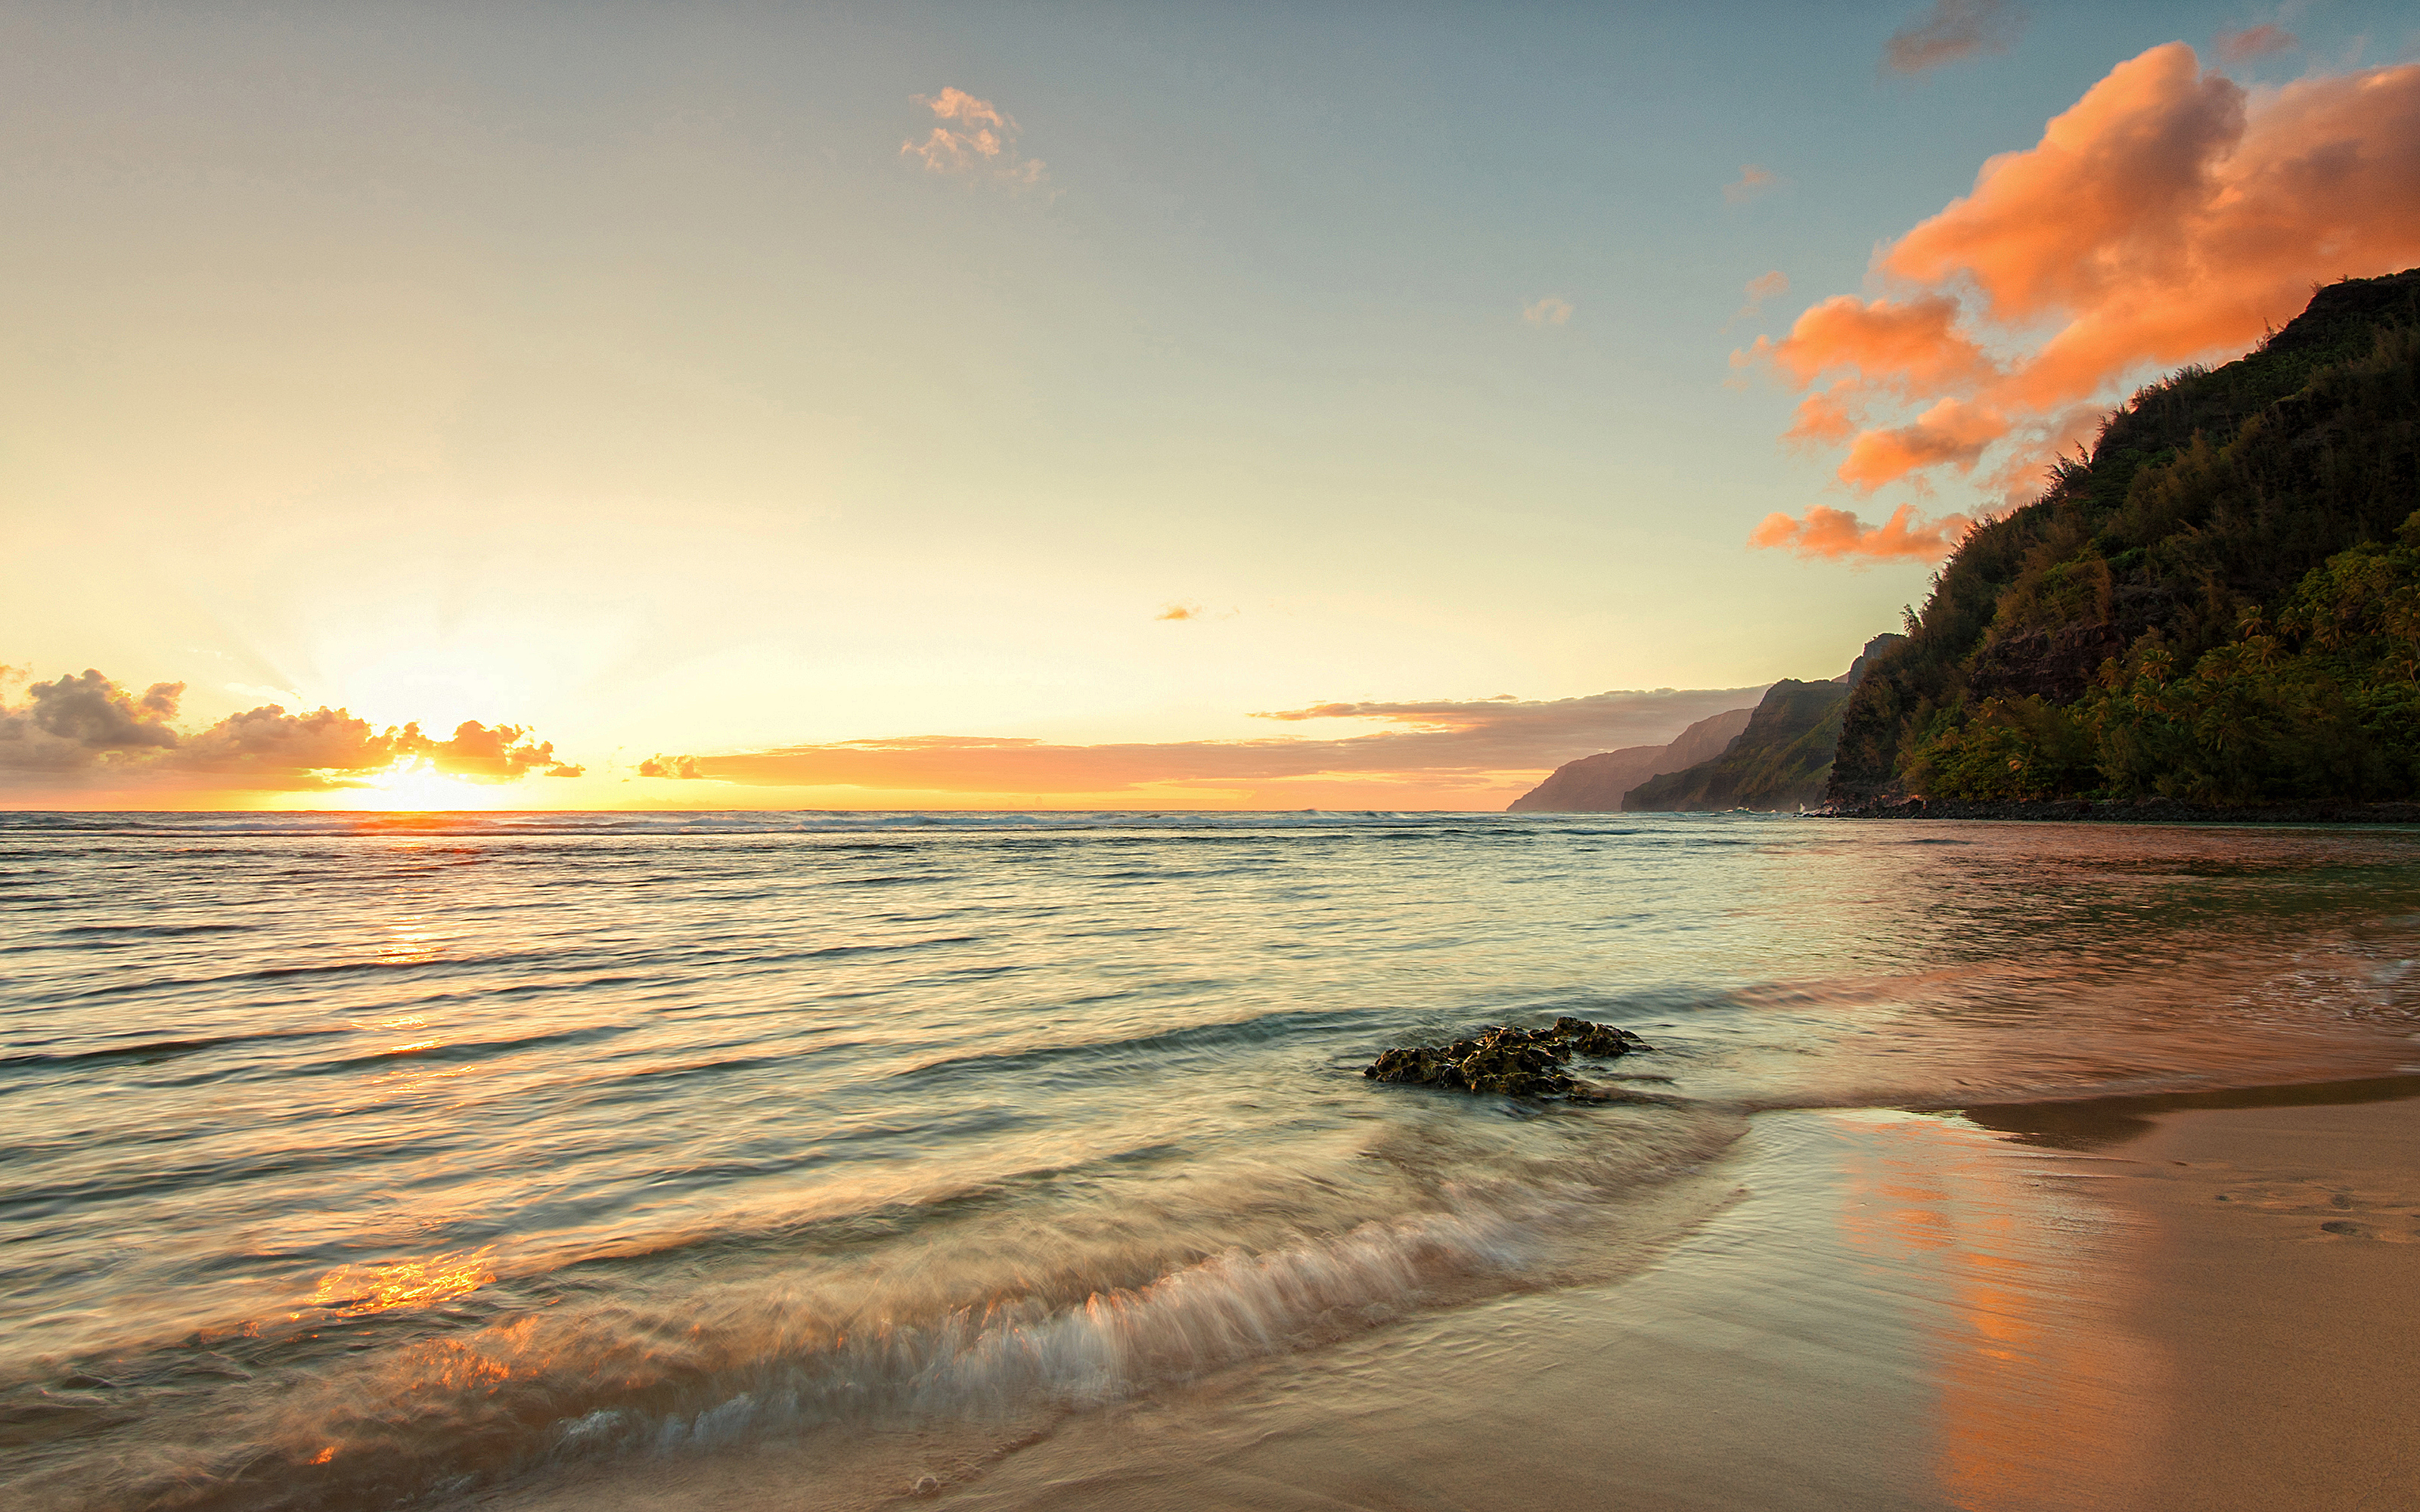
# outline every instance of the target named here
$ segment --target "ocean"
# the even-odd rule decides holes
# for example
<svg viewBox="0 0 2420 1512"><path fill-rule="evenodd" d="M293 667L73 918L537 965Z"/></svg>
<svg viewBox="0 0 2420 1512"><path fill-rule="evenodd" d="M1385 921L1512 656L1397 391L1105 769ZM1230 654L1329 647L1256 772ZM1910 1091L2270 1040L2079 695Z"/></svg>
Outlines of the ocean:
<svg viewBox="0 0 2420 1512"><path fill-rule="evenodd" d="M1113 1412L1351 1358L1417 1374L1423 1328L1501 1299L1626 1286L1740 1199L1744 1135L1791 1109L1885 1109L1945 1119L1985 1105L2401 1074L2420 1062L2420 834L2396 830L1835 822L1770 815L1169 814L0 814L0 1494L14 1507L284 1508L519 1504L589 1485L721 1486L775 1476L785 1506L979 1492L995 1466ZM1528 1103L1375 1084L1359 1072L1381 1049L1566 1014L1634 1029L1652 1049L1575 1068L1616 1096L1604 1103Z"/></svg>

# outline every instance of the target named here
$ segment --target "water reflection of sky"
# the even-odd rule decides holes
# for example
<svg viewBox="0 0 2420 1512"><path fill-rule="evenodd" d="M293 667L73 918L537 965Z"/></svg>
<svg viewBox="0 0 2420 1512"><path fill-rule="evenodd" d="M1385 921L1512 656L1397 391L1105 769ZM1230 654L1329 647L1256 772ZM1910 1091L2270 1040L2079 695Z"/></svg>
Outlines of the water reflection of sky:
<svg viewBox="0 0 2420 1512"><path fill-rule="evenodd" d="M355 835L254 818L241 832L179 831L172 815L0 843L29 885L6 901L22 939L1 995L10 1281L38 1304L0 1332L0 1390L62 1358L133 1356L192 1335L257 1339L250 1368L273 1374L316 1348L435 1361L552 1308L515 1359L619 1358L638 1319L705 1319L641 1378L741 1367L752 1328L834 1329L857 1306L908 1319L1102 1285L1133 1288L1229 1245L1279 1244L1589 1171L1608 1184L1699 1159L1730 1124L1683 1112L1524 1117L1363 1083L1356 1072L1380 1045L1569 1012L1642 1029L1658 1051L1622 1065L1662 1092L1717 1103L1944 1106L2099 1089L2151 1091L2390 1071L2412 1057L2420 838L2386 833L1460 815L1311 822L818 824L784 833L761 817L696 832L621 824L535 833L512 815ZM1864 1173L1863 1247L1943 1256L1944 1286L1972 1299L1942 1358L1978 1369L2020 1347L2053 1283L2011 1260L1952 1124L1916 1119L1884 1144L1907 1159Z"/></svg>

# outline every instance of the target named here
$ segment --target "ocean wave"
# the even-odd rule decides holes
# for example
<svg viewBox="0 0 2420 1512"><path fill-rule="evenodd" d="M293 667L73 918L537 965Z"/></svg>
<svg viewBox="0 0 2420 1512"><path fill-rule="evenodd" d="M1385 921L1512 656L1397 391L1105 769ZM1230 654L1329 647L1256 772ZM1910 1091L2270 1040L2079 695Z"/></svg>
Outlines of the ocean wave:
<svg viewBox="0 0 2420 1512"><path fill-rule="evenodd" d="M1123 1201L1052 1213L1031 1191L936 1203L869 1251L861 1241L810 1259L785 1236L706 1235L680 1249L505 1279L418 1314L380 1310L375 1275L277 1333L205 1339L147 1362L89 1361L77 1375L9 1393L2 1406L54 1443L128 1425L130 1398L148 1397L143 1441L29 1473L9 1489L27 1507L329 1508L473 1489L551 1462L675 1456L845 1422L876 1427L1082 1409L1240 1361L1365 1332L1419 1310L1550 1280L1560 1242L1583 1231L1600 1266L1621 1230L1651 1245L1686 1217L1639 1205L1661 1183L1699 1165L1738 1134L1738 1119L1719 1110L1575 1113L1537 1124L1497 1124L1460 1108L1419 1130L1386 1130L1334 1160L1285 1171L1208 1171L1139 1207ZM214 1371L207 1404L177 1402L167 1383ZM1092 1179L1062 1171L1051 1190L1093 1193ZM630 1283L652 1275L681 1280L660 1294Z"/></svg>
<svg viewBox="0 0 2420 1512"><path fill-rule="evenodd" d="M0 1069L68 1068L112 1061L151 1061L166 1059L240 1045L324 1038L350 1033L343 1029L296 1029L173 1040L148 1040L132 1044L101 1046L84 1050L24 1053L0 1056Z"/></svg>
<svg viewBox="0 0 2420 1512"><path fill-rule="evenodd" d="M113 940L123 938L147 940L203 935L256 933L257 925L225 922L194 924L143 924L122 923L64 927L54 932L56 935L72 939L89 936L103 937Z"/></svg>
<svg viewBox="0 0 2420 1512"><path fill-rule="evenodd" d="M973 1074L1008 1073L1080 1063L1094 1067L1120 1057L1200 1058L1240 1045L1276 1043L1327 1035L1343 1028L1371 1026L1368 1010L1281 1011L1246 1019L1181 1027L1144 1034L993 1052L979 1052L923 1062L892 1073L901 1079Z"/></svg>
<svg viewBox="0 0 2420 1512"><path fill-rule="evenodd" d="M1217 832L1396 831L1404 837L1574 831L1629 837L1653 831L1659 819L1706 825L1774 816L1510 815L1488 812L1420 812L1330 810L995 810L946 811L752 810L662 813L621 810L400 813L325 810L268 813L19 811L0 813L0 841L12 835L147 838L367 837L423 839L574 836L921 835L1010 833L1037 837L1129 832Z"/></svg>
<svg viewBox="0 0 2420 1512"><path fill-rule="evenodd" d="M1961 845L1907 849L1908 831L1706 816L1152 815L334 816L9 816L0 830L2 907L18 927L0 983L2 1290L25 1302L0 1335L0 1504L383 1505L555 1461L653 1454L832 1422L830 1438L1003 1398L1061 1409L1428 1306L1581 1276L1720 1182L1685 1176L1753 1107L1860 1100L1932 1106L2024 1092L2278 1079L2282 1069L2401 1065L2420 1016L2420 861L2405 837L2163 830L2059 839L2019 825L1960 828ZM1380 1047L1569 1014L1638 1029L1657 1047L1606 1078L1669 1077L1658 1104L1567 1108L1373 1085L1357 1072Z"/></svg>

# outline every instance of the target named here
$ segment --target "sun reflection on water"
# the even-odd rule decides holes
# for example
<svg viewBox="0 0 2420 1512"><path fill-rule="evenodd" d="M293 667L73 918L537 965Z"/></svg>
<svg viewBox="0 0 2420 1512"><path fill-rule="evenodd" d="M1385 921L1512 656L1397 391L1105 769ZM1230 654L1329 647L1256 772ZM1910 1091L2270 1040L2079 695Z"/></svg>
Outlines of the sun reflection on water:
<svg viewBox="0 0 2420 1512"><path fill-rule="evenodd" d="M347 1318L403 1307L430 1306L463 1296L497 1279L491 1261L492 1244L473 1251L452 1252L366 1266L341 1266L320 1277L309 1304Z"/></svg>
<svg viewBox="0 0 2420 1512"><path fill-rule="evenodd" d="M436 959L444 942L439 932L426 922L417 919L389 924L385 930L389 937L380 948L376 959L380 965L402 965L426 964Z"/></svg>
<svg viewBox="0 0 2420 1512"><path fill-rule="evenodd" d="M2143 1451L2158 1426L2146 1420L2157 1369L2146 1345L2119 1327L2113 1302L2092 1279L2124 1273L2117 1255L2129 1241L2109 1217L2059 1188L2079 1173L2074 1163L2012 1161L1995 1138L1952 1119L1860 1109L1834 1116L1888 1134L1855 1146L1838 1221L1850 1244L1884 1267L1924 1278L1911 1289L1911 1311L1923 1318L1934 1398L1935 1471L1950 1504L1970 1512L1999 1512L2071 1504L2074 1487L2134 1487L2145 1471Z"/></svg>

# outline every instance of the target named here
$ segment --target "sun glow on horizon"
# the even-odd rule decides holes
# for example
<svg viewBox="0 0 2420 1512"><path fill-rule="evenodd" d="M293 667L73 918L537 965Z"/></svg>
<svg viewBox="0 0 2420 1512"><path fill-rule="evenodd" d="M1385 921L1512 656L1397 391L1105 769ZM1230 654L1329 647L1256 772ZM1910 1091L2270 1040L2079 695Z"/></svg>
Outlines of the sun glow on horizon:
<svg viewBox="0 0 2420 1512"><path fill-rule="evenodd" d="M280 807L302 809L413 812L486 810L506 807L505 797L518 784L485 783L449 775L425 757L404 758L355 786L334 791L290 794Z"/></svg>

